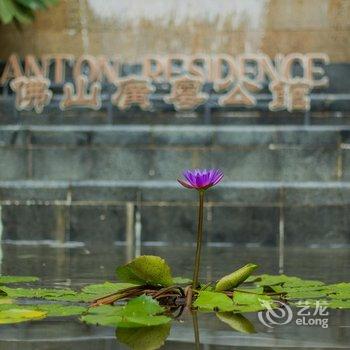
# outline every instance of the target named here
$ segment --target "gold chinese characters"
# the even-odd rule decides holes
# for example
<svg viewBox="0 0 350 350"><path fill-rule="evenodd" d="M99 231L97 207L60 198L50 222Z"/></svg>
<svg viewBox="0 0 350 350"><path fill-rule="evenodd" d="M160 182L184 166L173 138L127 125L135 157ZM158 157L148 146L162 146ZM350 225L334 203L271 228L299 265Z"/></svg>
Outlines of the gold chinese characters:
<svg viewBox="0 0 350 350"><path fill-rule="evenodd" d="M122 111L134 106L146 111L152 109L155 100L173 105L176 110L192 110L208 102L213 106L252 108L257 105L260 93L265 94L267 88L272 96L267 107L272 111L308 111L311 107L310 95L313 88L320 88L328 85L329 81L322 66L329 63L327 55L320 53L305 54L292 53L287 55L277 55L274 61L264 54L243 54L235 57L225 54L203 55L183 55L147 56L140 64L137 76L130 67L125 71L125 64L117 57L84 55L77 58L69 54L45 55L39 60L31 55L26 56L22 62L15 53L10 56L0 76L0 87L9 84L16 95L15 102L17 110L33 110L39 114L50 103L53 93L50 89L50 85L63 86L63 94L59 95L60 100L59 105L62 110L77 107L88 108L96 110L100 109L104 102L112 104Z"/></svg>

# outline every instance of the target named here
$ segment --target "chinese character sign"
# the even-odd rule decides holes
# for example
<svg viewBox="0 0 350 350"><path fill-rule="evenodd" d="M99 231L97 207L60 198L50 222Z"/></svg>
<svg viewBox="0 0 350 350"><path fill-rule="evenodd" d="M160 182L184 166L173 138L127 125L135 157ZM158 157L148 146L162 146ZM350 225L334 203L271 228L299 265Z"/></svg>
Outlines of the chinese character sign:
<svg viewBox="0 0 350 350"><path fill-rule="evenodd" d="M124 62L118 57L83 55L77 58L70 54L45 55L39 60L30 54L21 61L15 53L9 57L0 75L0 86L10 86L15 95L15 105L18 110L33 110L39 114L50 103L53 95L50 85L55 84L55 101L59 100L59 105L62 110L73 108L87 108L97 110L105 104L110 104L122 111L134 107L144 110L154 109L154 103L168 105L179 111L193 110L206 104L219 108L255 108L268 91L270 97L265 105L271 111L305 112L311 109L312 90L327 87L330 82L323 67L329 63L328 56L319 52L306 54L292 53L285 55L277 55L273 60L264 54L243 54L236 57L225 54L215 54L148 56L135 65ZM141 68L136 72L131 69L137 64Z"/></svg>

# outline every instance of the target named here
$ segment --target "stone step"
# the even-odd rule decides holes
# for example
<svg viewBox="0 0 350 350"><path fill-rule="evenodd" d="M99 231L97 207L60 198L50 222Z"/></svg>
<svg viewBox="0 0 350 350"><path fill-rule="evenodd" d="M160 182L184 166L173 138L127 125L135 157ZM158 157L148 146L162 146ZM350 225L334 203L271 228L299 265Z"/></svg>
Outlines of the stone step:
<svg viewBox="0 0 350 350"><path fill-rule="evenodd" d="M270 97L265 95L255 109L229 108L223 108L201 107L194 111L175 111L171 108L167 107L150 111L143 111L137 108L132 108L126 111L120 111L110 105L103 106L99 111L77 108L62 112L58 107L59 99L55 103L45 108L41 114L37 114L32 111L16 111L14 97L6 98L0 96L0 125L63 125L75 125L79 126L90 125L138 125L142 124L153 125L240 125L314 125L350 125L350 94L345 94L320 94L312 102L312 110L307 112L291 112L285 111L271 112L266 108Z"/></svg>
<svg viewBox="0 0 350 350"><path fill-rule="evenodd" d="M2 181L0 185L0 194L2 239L8 241L48 240L59 241L99 241L123 243L137 240L135 232L140 233L140 241L146 244L193 244L196 227L197 200L195 191L184 189L174 181L86 181L76 182L18 181ZM332 248L350 246L349 224L350 210L350 182L305 182L301 183L273 182L233 182L225 181L220 185L208 191L205 212L206 242L214 246L246 245L250 247L259 246L278 247L285 246L327 247Z"/></svg>
<svg viewBox="0 0 350 350"><path fill-rule="evenodd" d="M105 180L109 181L126 180L174 180L185 168L202 167L217 167L223 170L228 181L348 181L350 177L350 127L346 126L162 126L139 126L0 126L0 180L22 180L26 179L41 180Z"/></svg>

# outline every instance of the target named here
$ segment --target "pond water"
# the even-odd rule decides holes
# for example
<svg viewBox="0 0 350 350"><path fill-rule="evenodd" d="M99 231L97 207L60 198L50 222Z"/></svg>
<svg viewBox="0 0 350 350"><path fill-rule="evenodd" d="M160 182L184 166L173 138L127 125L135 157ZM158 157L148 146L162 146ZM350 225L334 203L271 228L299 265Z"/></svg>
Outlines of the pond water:
<svg viewBox="0 0 350 350"><path fill-rule="evenodd" d="M185 313L172 322L172 327L163 349L249 349L253 348L266 349L302 348L319 349L350 349L350 311L328 310L328 327L324 328L319 325L296 325L297 310L293 308L293 320L287 324L277 325L272 328L267 327L260 322L257 314L251 313L243 315L252 322L257 332L253 334L238 333L221 321L212 313L198 313L198 328L200 345L195 344L192 314ZM34 275L41 278L40 286L51 287L68 287L77 289L91 283L96 283L115 279L115 267L133 258L136 249L117 244L112 245L72 243L62 245L51 242L4 242L1 247L1 273L12 275ZM309 279L321 279L328 283L349 280L350 254L348 249L289 249L281 256L275 248L250 247L206 247L203 252L202 279L214 280L249 262L255 262L261 266L258 272L274 274L281 272ZM79 322L75 316L70 318L52 318L44 320L0 327L0 350L59 350L66 349L83 350L101 349L106 350L127 348L117 340L116 332L113 328L92 326ZM141 253L159 255L166 259L172 268L174 275L191 276L191 271L194 249L190 246L179 247L169 246L141 246Z"/></svg>

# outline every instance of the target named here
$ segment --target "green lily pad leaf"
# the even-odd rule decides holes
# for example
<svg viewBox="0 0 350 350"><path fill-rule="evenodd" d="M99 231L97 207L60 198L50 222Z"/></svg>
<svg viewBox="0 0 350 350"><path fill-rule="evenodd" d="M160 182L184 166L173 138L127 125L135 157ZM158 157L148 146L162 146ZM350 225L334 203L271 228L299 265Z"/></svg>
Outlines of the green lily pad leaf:
<svg viewBox="0 0 350 350"><path fill-rule="evenodd" d="M192 280L187 278L179 277L174 277L173 280L172 284L177 285L181 285L188 284L192 283Z"/></svg>
<svg viewBox="0 0 350 350"><path fill-rule="evenodd" d="M259 305L264 301L273 302L272 298L266 295L260 294L256 294L239 291L235 290L233 294L233 300L234 304L245 305L259 304Z"/></svg>
<svg viewBox="0 0 350 350"><path fill-rule="evenodd" d="M260 279L260 276L258 275L252 275L248 277L244 282L245 283L252 283Z"/></svg>
<svg viewBox="0 0 350 350"><path fill-rule="evenodd" d="M234 292L243 292L259 294L263 294L264 290L264 288L263 287L249 288L242 288L240 287L239 289L235 289Z"/></svg>
<svg viewBox="0 0 350 350"><path fill-rule="evenodd" d="M350 309L350 300L331 300L328 305L329 308L344 309Z"/></svg>
<svg viewBox="0 0 350 350"><path fill-rule="evenodd" d="M133 328L155 326L168 323L171 319L170 318L159 314L163 313L164 310L157 301L146 295L142 295L129 301L124 307L112 306L103 306L90 309L88 314L82 317L83 321L88 323L123 328Z"/></svg>
<svg viewBox="0 0 350 350"><path fill-rule="evenodd" d="M90 300L93 299L97 299L101 297L121 291L128 288L134 287L136 286L135 284L127 283L119 283L105 282L105 283L89 285L83 288L82 291L85 294L89 294L90 296Z"/></svg>
<svg viewBox="0 0 350 350"><path fill-rule="evenodd" d="M0 276L0 284L20 283L29 282L33 282L38 281L38 279L37 277L29 276Z"/></svg>
<svg viewBox="0 0 350 350"><path fill-rule="evenodd" d="M302 280L301 278L292 276L288 276L283 274L279 275L270 275L265 274L258 276L254 276L254 280L251 280L258 286L269 286L282 285L285 287L296 287L317 286L324 285L324 283L320 281L314 280Z"/></svg>
<svg viewBox="0 0 350 350"><path fill-rule="evenodd" d="M8 304L12 304L13 302L13 300L7 297L0 297L0 305Z"/></svg>
<svg viewBox="0 0 350 350"><path fill-rule="evenodd" d="M282 285L286 288L290 287L291 288L300 288L298 289L304 288L321 287L325 285L325 283L321 281L315 280L308 280L298 279L300 280L288 281L286 282Z"/></svg>
<svg viewBox="0 0 350 350"><path fill-rule="evenodd" d="M290 303L288 304L295 305L298 307L306 307L315 308L320 306L327 307L328 307L329 303L329 301L328 300L310 299L302 299L304 300L299 300L296 302L288 302Z"/></svg>
<svg viewBox="0 0 350 350"><path fill-rule="evenodd" d="M36 309L37 311L41 311L47 313L47 316L52 317L64 317L76 315L80 315L86 311L87 309L86 307L70 305L50 304L46 304L48 305L43 305L31 306L29 307Z"/></svg>
<svg viewBox="0 0 350 350"><path fill-rule="evenodd" d="M137 284L157 285L164 286L169 286L173 284L173 279L171 275L171 271L168 265L165 260L157 256L145 255L137 258L133 260L127 264L117 268L117 275L122 282Z"/></svg>
<svg viewBox="0 0 350 350"><path fill-rule="evenodd" d="M329 292L330 293L335 293L350 294L350 283L346 283L345 282L341 283L333 284L325 286Z"/></svg>
<svg viewBox="0 0 350 350"><path fill-rule="evenodd" d="M288 292L285 296L286 299L297 299L316 298L323 298L327 296L327 295L324 291L310 290L312 291L303 290L297 291L299 290L295 291L292 291Z"/></svg>
<svg viewBox="0 0 350 350"><path fill-rule="evenodd" d="M332 299L341 300L345 300L350 299L350 293L346 292L341 292L337 293L331 293L327 294L328 297Z"/></svg>
<svg viewBox="0 0 350 350"><path fill-rule="evenodd" d="M45 289L39 288L35 289L31 288L13 288L5 286L1 286L0 289L5 292L8 297L13 298L41 298L53 300L58 297L74 296L78 293L70 289Z"/></svg>
<svg viewBox="0 0 350 350"><path fill-rule="evenodd" d="M27 321L32 320L36 320L45 318L47 314L46 313L41 311L33 310L22 308L10 308L12 309L5 310L1 310L0 313L0 324L7 324L18 323Z"/></svg>
<svg viewBox="0 0 350 350"><path fill-rule="evenodd" d="M273 308L278 307L274 305L276 304L272 304L269 302L266 303L268 304L264 304L264 302L257 304L259 303L248 305L237 305L239 304L234 305L234 313L253 313L269 309L269 308Z"/></svg>
<svg viewBox="0 0 350 350"><path fill-rule="evenodd" d="M236 289L233 294L233 300L235 313L236 312L244 313L249 312L255 312L275 307L274 300L270 296L261 294L256 294L238 291Z"/></svg>
<svg viewBox="0 0 350 350"><path fill-rule="evenodd" d="M218 292L200 291L196 300L192 306L197 307L201 310L206 311L234 311L234 306L232 300L226 295L222 293Z"/></svg>
<svg viewBox="0 0 350 350"><path fill-rule="evenodd" d="M239 285L245 281L252 273L254 271L258 268L258 265L254 264L248 264L230 274L225 276L218 281L214 290L218 292L223 291L227 291L232 290Z"/></svg>
<svg viewBox="0 0 350 350"><path fill-rule="evenodd" d="M155 326L135 328L121 328L117 329L116 334L118 340L122 343L126 345L131 349L136 350L152 350L159 349L165 342L170 333L171 324L166 324Z"/></svg>
<svg viewBox="0 0 350 350"><path fill-rule="evenodd" d="M221 321L227 324L233 329L239 332L251 334L252 333L256 333L256 331L252 323L246 318L243 315L230 312L220 312L215 315L221 320Z"/></svg>

